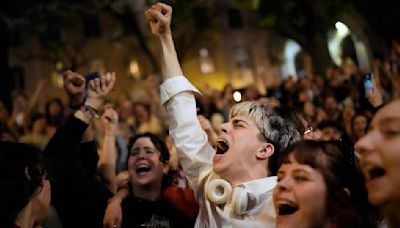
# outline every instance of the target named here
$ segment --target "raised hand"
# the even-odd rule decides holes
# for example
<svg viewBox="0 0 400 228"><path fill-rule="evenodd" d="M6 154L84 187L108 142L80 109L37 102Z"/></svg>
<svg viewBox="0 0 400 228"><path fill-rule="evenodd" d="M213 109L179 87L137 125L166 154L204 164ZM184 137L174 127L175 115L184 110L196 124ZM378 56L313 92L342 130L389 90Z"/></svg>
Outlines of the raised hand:
<svg viewBox="0 0 400 228"><path fill-rule="evenodd" d="M165 79L175 76L179 75L183 75L177 56L172 36L170 27L171 23L172 11L172 7L162 3L157 3L149 8L145 13L146 18L148 21L151 28L152 33L156 35L160 39L161 49L162 50L161 69L162 74Z"/></svg>
<svg viewBox="0 0 400 228"><path fill-rule="evenodd" d="M103 101L103 98L110 92L113 87L115 83L115 73L109 73L109 72L105 74L107 75L103 75L98 78L91 80L89 83L87 94L88 96L86 102L85 100L85 105L87 105L95 109L98 109L101 105Z"/></svg>
<svg viewBox="0 0 400 228"><path fill-rule="evenodd" d="M372 78L373 88L371 91L368 91L367 98L369 102L373 107L377 107L383 104L383 99L382 92L378 85L375 78Z"/></svg>
<svg viewBox="0 0 400 228"><path fill-rule="evenodd" d="M210 120L208 120L205 116L201 115L196 116L198 117L199 122L201 126L204 131L209 132L214 131L214 130L211 124Z"/></svg>
<svg viewBox="0 0 400 228"><path fill-rule="evenodd" d="M162 3L158 3L153 5L149 8L149 9L145 11L145 16L149 23L152 33L158 36L168 33L170 33L170 28L172 12L172 8L168 5Z"/></svg>
<svg viewBox="0 0 400 228"><path fill-rule="evenodd" d="M106 108L106 109L101 117L101 122L103 123L104 129L106 134L110 134L115 135L117 130L118 120L118 115L114 108L110 107L108 108Z"/></svg>
<svg viewBox="0 0 400 228"><path fill-rule="evenodd" d="M95 99L103 98L110 92L114 85L115 81L115 72L111 73L109 72L105 74L107 75L103 75L89 82L88 91L88 98Z"/></svg>
<svg viewBox="0 0 400 228"><path fill-rule="evenodd" d="M198 115L197 117L201 126L201 127L206 133L207 134L209 143L213 146L217 145L216 144L217 137L218 137L212 126L212 125L209 119L202 115Z"/></svg>

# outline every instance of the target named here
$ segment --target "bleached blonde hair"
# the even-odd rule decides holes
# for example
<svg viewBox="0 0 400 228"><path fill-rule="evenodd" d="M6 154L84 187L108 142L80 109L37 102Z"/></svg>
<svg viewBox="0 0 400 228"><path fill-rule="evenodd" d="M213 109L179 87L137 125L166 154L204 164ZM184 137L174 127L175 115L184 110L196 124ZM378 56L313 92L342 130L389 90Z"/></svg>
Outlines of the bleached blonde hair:
<svg viewBox="0 0 400 228"><path fill-rule="evenodd" d="M257 101L246 101L234 105L230 112L230 119L237 116L248 116L254 120L260 131L260 138L270 143L274 146L274 154L269 159L269 170L272 175L276 172L276 163L280 153L284 149L295 142L299 141L301 137L297 124L298 122L294 114L282 110L278 107L274 107Z"/></svg>

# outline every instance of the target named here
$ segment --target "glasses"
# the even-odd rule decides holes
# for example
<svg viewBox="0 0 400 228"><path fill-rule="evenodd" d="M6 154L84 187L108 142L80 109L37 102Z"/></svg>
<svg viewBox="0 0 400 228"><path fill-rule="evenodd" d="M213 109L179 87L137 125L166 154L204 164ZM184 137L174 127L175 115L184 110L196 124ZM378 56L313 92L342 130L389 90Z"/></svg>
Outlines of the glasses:
<svg viewBox="0 0 400 228"><path fill-rule="evenodd" d="M306 135L312 132L313 131L313 127L309 126L310 127L307 127L303 134Z"/></svg>

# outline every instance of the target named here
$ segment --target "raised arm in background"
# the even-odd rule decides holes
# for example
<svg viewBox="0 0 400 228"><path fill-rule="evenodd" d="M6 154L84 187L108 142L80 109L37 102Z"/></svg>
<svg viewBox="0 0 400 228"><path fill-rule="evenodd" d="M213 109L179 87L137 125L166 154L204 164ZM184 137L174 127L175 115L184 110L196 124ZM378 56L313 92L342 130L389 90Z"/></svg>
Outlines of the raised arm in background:
<svg viewBox="0 0 400 228"><path fill-rule="evenodd" d="M105 96L109 93L115 82L115 75L110 73L90 82L88 90L88 98L83 106L76 111L56 132L45 149L44 155L50 168L50 171L54 180L52 184L53 188L53 193L52 195L53 203L65 227L101 227L102 219L108 198L113 194L95 179L94 171L98 160L89 165L95 168L88 168L82 158L92 156L97 156L95 145L93 141L81 144L83 139L83 135L95 113L100 106ZM70 75L65 80L66 85L72 87L78 91L81 84L77 83L73 83L79 75Z"/></svg>
<svg viewBox="0 0 400 228"><path fill-rule="evenodd" d="M118 186L116 175L116 159L117 155L116 146L116 135L118 120L118 114L112 107L108 107L105 111L101 117L101 121L103 125L104 131L104 137L103 146L100 153L99 162L99 170L105 181L106 185L109 190L115 194L117 190Z"/></svg>

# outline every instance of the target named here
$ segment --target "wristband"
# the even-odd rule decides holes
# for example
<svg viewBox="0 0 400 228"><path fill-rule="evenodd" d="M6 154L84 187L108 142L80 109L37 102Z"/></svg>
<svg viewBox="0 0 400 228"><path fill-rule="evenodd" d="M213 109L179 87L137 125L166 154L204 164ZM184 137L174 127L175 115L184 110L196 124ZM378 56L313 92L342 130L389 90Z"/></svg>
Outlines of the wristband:
<svg viewBox="0 0 400 228"><path fill-rule="evenodd" d="M88 105L86 105L84 104L80 106L80 109L82 112L90 114L91 117L94 118L98 119L100 117L98 111L94 108Z"/></svg>

